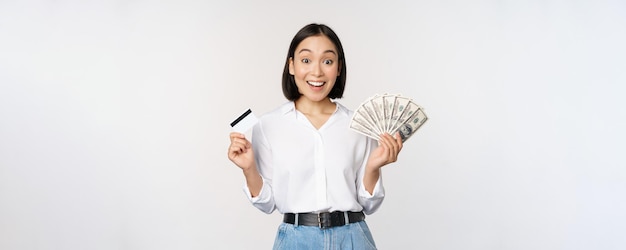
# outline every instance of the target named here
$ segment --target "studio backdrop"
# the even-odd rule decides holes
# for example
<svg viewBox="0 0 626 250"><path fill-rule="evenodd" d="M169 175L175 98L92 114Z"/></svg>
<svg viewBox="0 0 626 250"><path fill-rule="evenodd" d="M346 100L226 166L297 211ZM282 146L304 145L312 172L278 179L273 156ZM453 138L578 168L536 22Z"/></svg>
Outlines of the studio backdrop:
<svg viewBox="0 0 626 250"><path fill-rule="evenodd" d="M279 85L289 43L299 28L311 22L327 24L338 33L346 53L347 81L345 96L337 101L352 109L374 94L403 94L422 106L430 119L405 144L397 162L382 168L387 197L379 210L366 218L379 249L504 250L614 250L626 248L626 131L626 100L626 4L622 1L248 1L198 1L184 0L144 1L24 1L0 0L0 250L75 250L270 249L282 216L277 213L266 215L250 205L243 192L244 179L240 170L226 158L232 120L249 108L258 116L286 102Z"/></svg>

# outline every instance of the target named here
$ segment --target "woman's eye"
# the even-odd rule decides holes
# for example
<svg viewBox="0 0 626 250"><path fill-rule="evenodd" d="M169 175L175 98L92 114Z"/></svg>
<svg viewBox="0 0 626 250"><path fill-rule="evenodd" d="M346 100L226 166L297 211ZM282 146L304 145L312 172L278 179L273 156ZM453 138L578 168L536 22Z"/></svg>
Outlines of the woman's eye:
<svg viewBox="0 0 626 250"><path fill-rule="evenodd" d="M333 61L329 59L325 60L324 59L323 63L329 65L333 63Z"/></svg>
<svg viewBox="0 0 626 250"><path fill-rule="evenodd" d="M308 63L311 61L307 58L305 58L301 60L303 63Z"/></svg>

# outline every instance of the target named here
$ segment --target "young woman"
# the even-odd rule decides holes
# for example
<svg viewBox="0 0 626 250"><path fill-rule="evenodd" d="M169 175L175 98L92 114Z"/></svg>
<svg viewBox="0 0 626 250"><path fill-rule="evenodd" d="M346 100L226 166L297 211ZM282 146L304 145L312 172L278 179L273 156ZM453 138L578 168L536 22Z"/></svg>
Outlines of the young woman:
<svg viewBox="0 0 626 250"><path fill-rule="evenodd" d="M378 142L349 129L349 122L353 112L334 100L343 97L346 79L346 63L341 42L333 30L322 24L308 24L294 36L289 48L283 74L282 86L283 92L288 101L274 110L262 115L253 129L251 141L237 131L230 134L229 159L243 170L246 182L244 190L253 205L268 214L276 210L284 215L283 223L279 226L273 249L377 249L364 218L378 209L384 199L384 189L382 184L381 167L395 161L403 145L399 134L392 135L384 134Z"/></svg>

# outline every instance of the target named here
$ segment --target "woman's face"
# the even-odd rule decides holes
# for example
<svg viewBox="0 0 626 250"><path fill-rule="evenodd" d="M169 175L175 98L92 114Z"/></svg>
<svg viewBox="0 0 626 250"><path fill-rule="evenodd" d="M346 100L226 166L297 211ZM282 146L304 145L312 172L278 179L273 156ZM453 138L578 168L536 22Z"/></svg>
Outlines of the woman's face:
<svg viewBox="0 0 626 250"><path fill-rule="evenodd" d="M305 39L297 46L294 52L294 57L289 59L289 73L294 76L295 81L299 91L303 95L299 98L306 98L312 101L321 101L325 99L332 89L339 74L339 66L338 53L336 48L332 41L325 36L321 35L317 36L312 36Z"/></svg>

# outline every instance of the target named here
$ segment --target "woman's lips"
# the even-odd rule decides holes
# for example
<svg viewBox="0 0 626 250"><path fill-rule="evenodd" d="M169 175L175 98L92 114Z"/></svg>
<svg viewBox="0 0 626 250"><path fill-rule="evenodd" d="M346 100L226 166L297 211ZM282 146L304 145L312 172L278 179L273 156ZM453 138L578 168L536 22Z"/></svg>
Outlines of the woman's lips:
<svg viewBox="0 0 626 250"><path fill-rule="evenodd" d="M323 81L307 81L308 84L315 87L320 87L324 85L326 83Z"/></svg>

